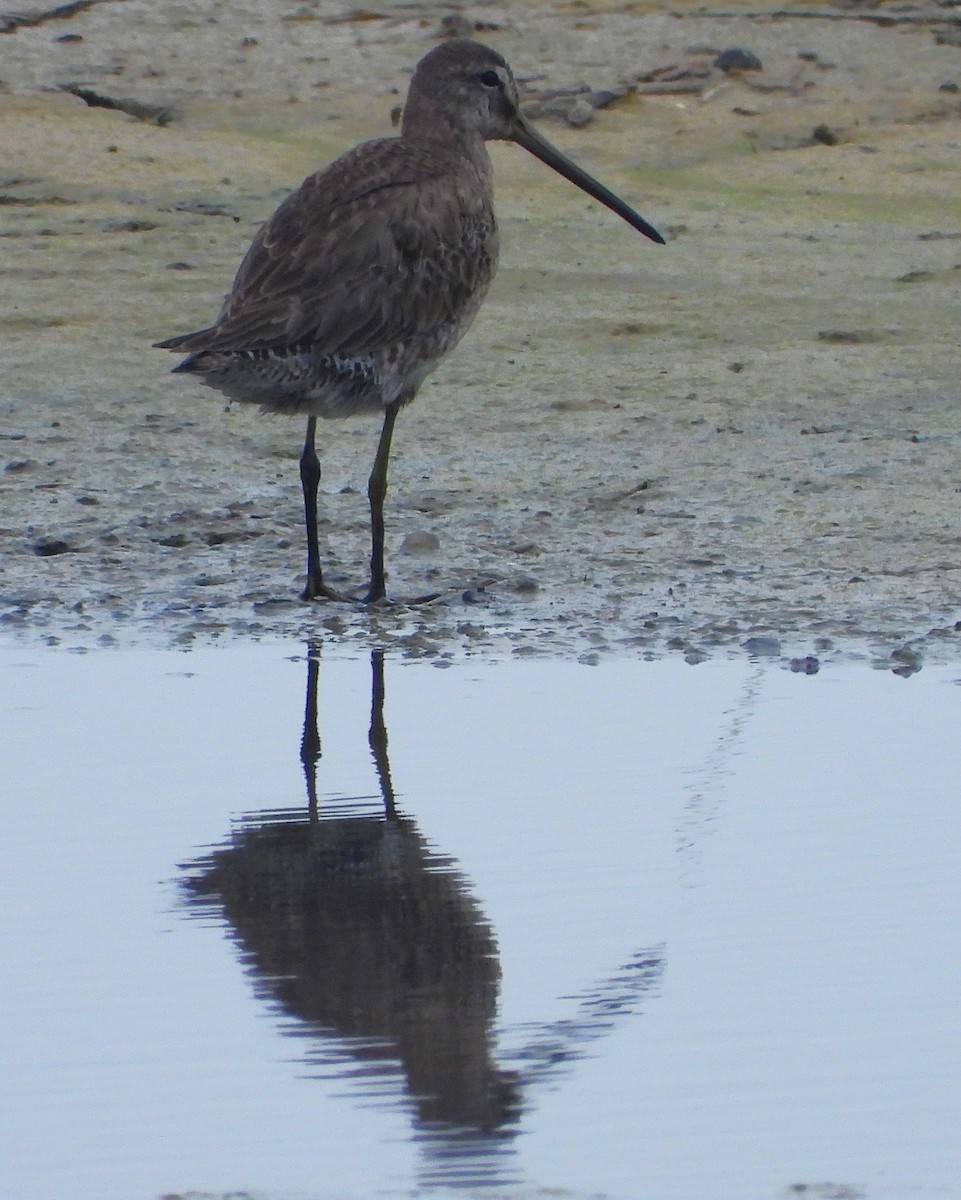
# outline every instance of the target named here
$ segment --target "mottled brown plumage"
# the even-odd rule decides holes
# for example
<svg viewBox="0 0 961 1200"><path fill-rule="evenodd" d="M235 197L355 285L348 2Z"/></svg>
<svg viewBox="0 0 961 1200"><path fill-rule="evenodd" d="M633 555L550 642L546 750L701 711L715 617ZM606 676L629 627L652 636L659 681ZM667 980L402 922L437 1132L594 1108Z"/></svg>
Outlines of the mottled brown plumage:
<svg viewBox="0 0 961 1200"><path fill-rule="evenodd" d="M497 263L498 237L492 202L493 177L485 140L514 140L617 213L652 240L664 240L640 216L548 144L520 114L516 84L502 56L478 43L461 38L438 45L421 60L411 81L399 137L362 143L304 182L277 210L254 238L216 322L210 328L157 343L189 355L175 370L192 374L229 397L273 411L308 416L308 431L301 462L308 544L307 598L339 598L323 581L317 542L316 497L321 472L314 445L317 417L342 417L364 412L384 412L384 424L368 489L372 524L371 580L367 603L385 598L383 510L391 436L397 413L469 328L488 290Z"/></svg>

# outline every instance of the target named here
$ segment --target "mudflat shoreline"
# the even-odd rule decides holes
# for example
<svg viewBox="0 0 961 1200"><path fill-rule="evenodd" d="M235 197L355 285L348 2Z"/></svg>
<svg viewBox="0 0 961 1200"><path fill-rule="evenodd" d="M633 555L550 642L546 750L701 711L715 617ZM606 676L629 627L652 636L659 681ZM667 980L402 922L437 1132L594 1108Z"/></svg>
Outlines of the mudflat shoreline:
<svg viewBox="0 0 961 1200"><path fill-rule="evenodd" d="M433 605L376 610L300 603L303 539L297 466L302 424L225 409L213 394L169 376L172 360L150 342L211 320L254 229L302 177L361 138L384 135L413 65L439 35L446 8L380 5L375 15L292 5L268 16L244 3L155 7L134 0L93 6L0 35L0 261L4 367L0 388L0 631L72 644L184 644L221 637L314 636L394 645L408 653L685 654L690 660L746 650L791 660L854 655L910 672L927 659L956 659L961 635L961 427L957 317L961 239L957 192L961 163L961 48L950 43L952 21L920 6L887 25L834 8L774 18L773 6L713 13L543 4L483 6L464 14L524 79L544 132L669 235L666 248L651 245L513 146L494 147L503 258L493 292L469 335L398 422L387 514L389 587L397 597L439 591ZM365 485L378 428L358 420L322 426L323 534L334 585L364 586L367 546ZM761 71L726 74L711 66L718 50L735 45L757 55ZM619 97L572 125L567 102L606 91ZM89 95L143 106L105 108Z"/></svg>

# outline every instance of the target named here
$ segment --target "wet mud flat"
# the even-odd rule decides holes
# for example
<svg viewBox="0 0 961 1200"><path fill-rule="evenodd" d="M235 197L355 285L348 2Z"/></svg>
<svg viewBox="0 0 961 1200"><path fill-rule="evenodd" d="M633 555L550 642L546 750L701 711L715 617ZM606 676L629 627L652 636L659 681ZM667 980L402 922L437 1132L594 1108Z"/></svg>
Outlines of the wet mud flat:
<svg viewBox="0 0 961 1200"><path fill-rule="evenodd" d="M961 50L950 8L624 9L603 4L478 6L456 15L437 5L336 11L314 6L93 4L50 20L43 5L20 6L38 19L0 33L0 322L0 630L81 645L317 633L435 656L478 651L594 655L674 651L695 660L738 648L803 661L864 654L901 670L957 655L961 555L957 308L961 261ZM255 228L302 177L358 140L387 133L413 64L444 30L468 22L513 64L544 132L664 230L669 246L652 247L514 147L494 147L502 248L500 276L472 331L399 420L388 500L388 585L397 598L440 592L433 605L376 611L298 602L304 564L299 479L300 422L257 418L168 375L172 360L149 343L210 321ZM366 580L366 481L378 429L361 421L322 425L322 531L332 584L360 591ZM727 72L713 64L726 47L750 51L762 68Z"/></svg>

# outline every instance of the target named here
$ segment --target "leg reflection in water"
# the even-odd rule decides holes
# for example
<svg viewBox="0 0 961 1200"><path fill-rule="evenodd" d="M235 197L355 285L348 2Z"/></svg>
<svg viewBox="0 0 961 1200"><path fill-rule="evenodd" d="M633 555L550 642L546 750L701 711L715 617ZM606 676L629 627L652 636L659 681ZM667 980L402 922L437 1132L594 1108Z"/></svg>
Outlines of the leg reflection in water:
<svg viewBox="0 0 961 1200"><path fill-rule="evenodd" d="M192 867L187 889L193 905L220 909L241 949L258 994L301 1023L295 1032L309 1037L305 1058L310 1066L363 1078L366 1093L396 1094L399 1073L413 1115L416 1134L425 1144L424 1183L513 1183L505 1155L521 1113L516 1073L499 1069L493 1058L494 1027L500 971L494 934L452 859L433 852L411 818L397 811L391 778L384 710L383 653L373 652L369 742L379 783L378 812L358 816L357 807L373 797L356 797L347 810L325 814L317 798L316 775L322 752L317 720L319 648L309 646L305 721L301 749L308 794L307 810L254 814L240 820L228 843Z"/></svg>

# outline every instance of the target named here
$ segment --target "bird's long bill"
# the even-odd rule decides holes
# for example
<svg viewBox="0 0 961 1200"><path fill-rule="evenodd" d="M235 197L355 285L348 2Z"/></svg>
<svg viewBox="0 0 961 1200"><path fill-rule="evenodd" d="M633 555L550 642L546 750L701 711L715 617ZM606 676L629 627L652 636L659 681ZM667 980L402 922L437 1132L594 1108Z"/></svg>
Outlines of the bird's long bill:
<svg viewBox="0 0 961 1200"><path fill-rule="evenodd" d="M655 228L617 196L570 160L537 132L519 113L515 118L511 139L585 192L621 217L637 230L656 243L664 244L665 240Z"/></svg>

